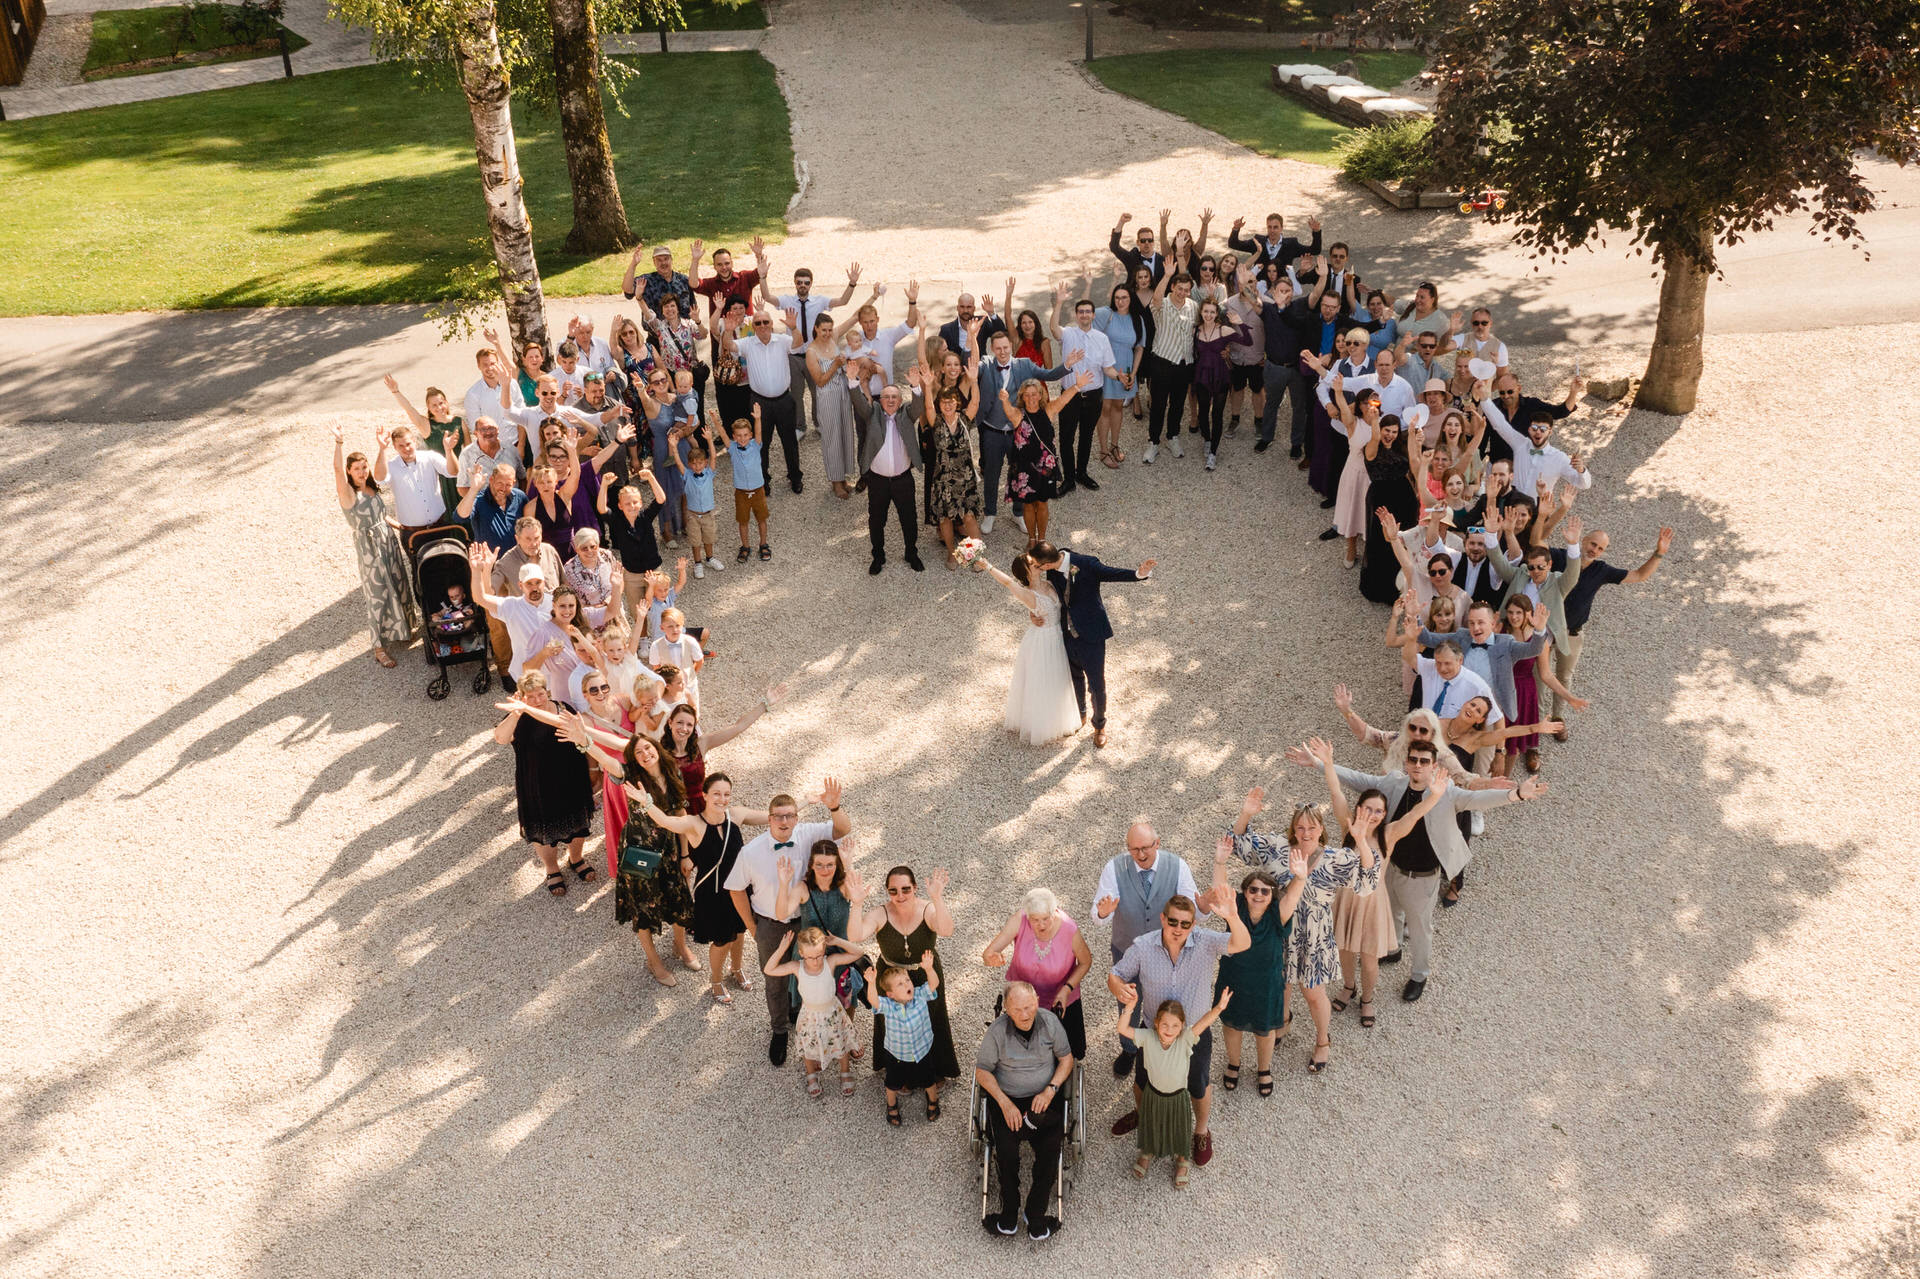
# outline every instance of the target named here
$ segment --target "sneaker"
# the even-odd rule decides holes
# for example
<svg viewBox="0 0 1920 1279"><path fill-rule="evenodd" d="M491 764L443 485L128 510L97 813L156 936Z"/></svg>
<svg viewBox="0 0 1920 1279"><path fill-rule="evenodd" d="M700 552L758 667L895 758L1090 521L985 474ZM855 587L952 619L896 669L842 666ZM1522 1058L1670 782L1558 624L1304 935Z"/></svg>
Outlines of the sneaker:
<svg viewBox="0 0 1920 1279"><path fill-rule="evenodd" d="M1226 429L1228 434L1236 434L1241 420L1240 415L1236 414L1231 416L1230 420Z"/></svg>
<svg viewBox="0 0 1920 1279"><path fill-rule="evenodd" d="M1013 1218L999 1214L990 1214L983 1218L983 1227L992 1232L1002 1236L1010 1237L1016 1234L1017 1226Z"/></svg>
<svg viewBox="0 0 1920 1279"><path fill-rule="evenodd" d="M1211 450L1206 453L1205 468L1208 472L1216 470L1216 455Z"/></svg>
<svg viewBox="0 0 1920 1279"><path fill-rule="evenodd" d="M1169 445L1174 458L1179 459L1184 457L1184 451L1180 437L1176 435L1171 438Z"/></svg>
<svg viewBox="0 0 1920 1279"><path fill-rule="evenodd" d="M706 566L716 572L724 571L724 563L715 555L711 555L706 561Z"/></svg>
<svg viewBox="0 0 1920 1279"><path fill-rule="evenodd" d="M1271 447L1273 442L1270 440L1260 440L1255 443L1255 453L1263 453Z"/></svg>
<svg viewBox="0 0 1920 1279"><path fill-rule="evenodd" d="M1157 443L1150 442L1142 456L1143 465L1152 465L1157 458L1159 451L1159 447Z"/></svg>
<svg viewBox="0 0 1920 1279"><path fill-rule="evenodd" d="M1482 811L1475 810L1470 815L1470 830L1472 835L1476 837L1480 836L1484 833L1485 821Z"/></svg>
<svg viewBox="0 0 1920 1279"><path fill-rule="evenodd" d="M1051 1216L1044 1216L1037 1222L1027 1220L1026 1225L1029 1239L1036 1242L1048 1239L1058 1230L1060 1225L1059 1221Z"/></svg>
<svg viewBox="0 0 1920 1279"><path fill-rule="evenodd" d="M704 561L696 561L693 566L692 570L692 574L695 579L700 579L704 577L705 573L705 565Z"/></svg>

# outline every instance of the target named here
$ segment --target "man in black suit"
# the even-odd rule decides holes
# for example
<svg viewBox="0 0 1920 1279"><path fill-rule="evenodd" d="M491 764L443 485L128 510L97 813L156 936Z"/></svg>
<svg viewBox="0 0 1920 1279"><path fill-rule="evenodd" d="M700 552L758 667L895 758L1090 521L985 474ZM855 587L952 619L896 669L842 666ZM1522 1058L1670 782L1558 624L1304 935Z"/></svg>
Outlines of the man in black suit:
<svg viewBox="0 0 1920 1279"><path fill-rule="evenodd" d="M1310 245L1284 234L1284 219L1279 213L1270 213L1266 219L1266 234L1244 237L1240 234L1245 218L1236 219L1228 235L1228 248L1256 254L1255 269L1267 261L1276 261L1284 268L1290 266L1296 257L1304 253L1320 254L1322 238L1321 225L1317 218L1309 218L1308 225L1311 235Z"/></svg>
<svg viewBox="0 0 1920 1279"><path fill-rule="evenodd" d="M1157 285L1166 273L1168 265L1164 250L1170 209L1160 211L1158 237L1144 225L1137 231L1135 245L1131 248L1123 246L1121 238L1125 227L1133 215L1124 212L1111 233L1109 247L1112 256L1120 262L1126 271L1126 281L1130 287L1138 270L1144 267L1149 271L1152 283ZM1144 300L1136 299L1136 305L1144 305Z"/></svg>
<svg viewBox="0 0 1920 1279"><path fill-rule="evenodd" d="M964 364L971 351L970 341L965 328L976 316L976 301L971 293L962 293L957 300L957 319L941 326L938 332L947 349L959 353ZM983 364L987 358L986 351L993 334L1007 330L1004 320L989 310L982 317L978 339Z"/></svg>
<svg viewBox="0 0 1920 1279"><path fill-rule="evenodd" d="M1028 551L1032 562L1043 570L1062 605L1061 626L1077 704L1085 722L1089 690L1093 699L1094 745L1102 748L1106 743L1105 645L1114 633L1099 592L1102 582L1146 581L1158 561L1148 558L1133 570L1109 567L1093 556L1063 552L1043 540Z"/></svg>
<svg viewBox="0 0 1920 1279"><path fill-rule="evenodd" d="M1505 592L1505 584L1493 567L1487 553L1488 532L1478 524L1467 527L1462 554L1456 560L1452 576L1454 584L1464 590L1473 601L1486 603L1499 609Z"/></svg>

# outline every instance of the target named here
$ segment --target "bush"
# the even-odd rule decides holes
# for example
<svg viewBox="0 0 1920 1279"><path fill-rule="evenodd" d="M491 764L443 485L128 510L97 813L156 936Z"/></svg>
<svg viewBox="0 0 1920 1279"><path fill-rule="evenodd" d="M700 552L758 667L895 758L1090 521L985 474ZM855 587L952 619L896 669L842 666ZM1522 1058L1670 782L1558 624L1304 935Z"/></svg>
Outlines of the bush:
<svg viewBox="0 0 1920 1279"><path fill-rule="evenodd" d="M1391 122L1356 131L1338 147L1341 172L1352 179L1384 182L1417 181L1427 174L1431 159L1429 142L1433 123L1430 116Z"/></svg>

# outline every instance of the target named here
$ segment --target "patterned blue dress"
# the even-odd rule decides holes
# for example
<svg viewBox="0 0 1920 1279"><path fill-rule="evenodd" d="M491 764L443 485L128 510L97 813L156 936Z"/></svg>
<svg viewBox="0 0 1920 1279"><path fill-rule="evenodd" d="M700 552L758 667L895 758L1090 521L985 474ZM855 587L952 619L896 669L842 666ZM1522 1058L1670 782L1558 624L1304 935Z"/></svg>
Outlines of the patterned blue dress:
<svg viewBox="0 0 1920 1279"><path fill-rule="evenodd" d="M1340 888L1349 887L1356 896L1366 896L1380 888L1381 860L1376 857L1371 868L1363 871L1357 851L1342 847L1324 847L1312 857L1303 895L1294 913L1285 962L1285 982L1315 989L1341 980L1341 969L1334 927L1334 900ZM1244 863L1273 873L1282 894L1294 878L1288 867L1288 844L1251 831L1234 837L1234 852Z"/></svg>

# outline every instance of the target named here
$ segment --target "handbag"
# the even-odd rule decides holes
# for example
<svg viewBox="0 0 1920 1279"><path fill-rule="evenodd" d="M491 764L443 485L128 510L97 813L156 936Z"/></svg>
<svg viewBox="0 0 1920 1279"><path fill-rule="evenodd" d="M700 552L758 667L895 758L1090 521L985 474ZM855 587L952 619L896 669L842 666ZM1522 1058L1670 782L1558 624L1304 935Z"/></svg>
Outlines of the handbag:
<svg viewBox="0 0 1920 1279"><path fill-rule="evenodd" d="M634 874L649 878L657 872L663 860L663 855L660 850L633 843L624 844L620 853L618 868L620 875Z"/></svg>

